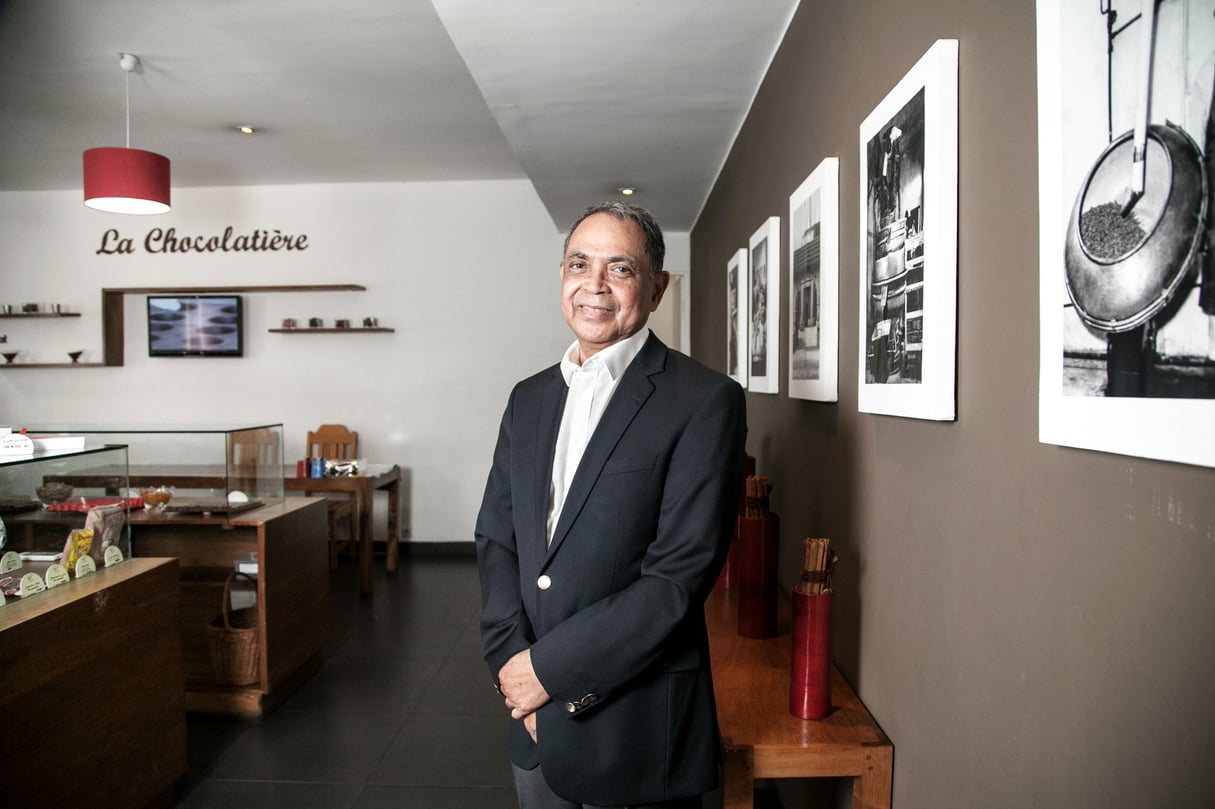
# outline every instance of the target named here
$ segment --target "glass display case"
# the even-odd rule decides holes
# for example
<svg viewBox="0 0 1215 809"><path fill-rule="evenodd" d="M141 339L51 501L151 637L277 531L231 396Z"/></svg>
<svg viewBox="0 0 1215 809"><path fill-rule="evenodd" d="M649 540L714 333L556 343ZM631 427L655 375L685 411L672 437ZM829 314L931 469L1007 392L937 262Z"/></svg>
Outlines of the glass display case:
<svg viewBox="0 0 1215 809"><path fill-rule="evenodd" d="M130 525L125 515L132 502L124 495L128 490L128 451L124 445L86 445L80 449L35 450L32 454L0 457L0 548L19 552L34 560L62 552L68 536L73 529L85 528L93 511L93 521L110 512L122 512L122 520L106 520L107 529L94 538L100 543L117 545L125 557L131 556ZM99 558L105 548L99 543L93 554Z"/></svg>
<svg viewBox="0 0 1215 809"><path fill-rule="evenodd" d="M86 442L125 444L129 449L130 494L141 496L150 510L173 514L206 514L219 517L229 517L261 506L282 502L284 494L283 471L283 429L281 423L248 426L160 426L154 427L112 426L46 425L27 428L28 434L47 437L67 434L83 436Z"/></svg>

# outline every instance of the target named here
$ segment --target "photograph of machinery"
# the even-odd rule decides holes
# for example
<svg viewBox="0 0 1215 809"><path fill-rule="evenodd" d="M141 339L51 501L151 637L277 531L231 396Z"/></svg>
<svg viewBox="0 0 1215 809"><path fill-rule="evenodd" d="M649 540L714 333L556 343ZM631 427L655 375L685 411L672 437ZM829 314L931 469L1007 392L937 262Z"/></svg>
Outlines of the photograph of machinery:
<svg viewBox="0 0 1215 809"><path fill-rule="evenodd" d="M919 384L922 380L924 279L923 205L924 197L925 95L923 88L867 143L866 156L868 174L866 266L868 270L866 291L868 303L866 325L869 342L865 346L865 382L880 384Z"/></svg>
<svg viewBox="0 0 1215 809"><path fill-rule="evenodd" d="M831 402L838 401L839 293L839 158L825 157L789 198L789 323L789 394L794 398Z"/></svg>
<svg viewBox="0 0 1215 809"><path fill-rule="evenodd" d="M1063 92L1067 97L1084 92L1093 101L1070 109L1065 158L1075 176L1063 250L1066 298L1059 314L1064 319L1062 372L1065 395L1215 399L1215 282L1209 238L1211 227L1211 174L1215 121L1211 116L1215 51L1215 0L1107 0L1101 3L1071 3L1060 13L1068 45L1063 58L1075 68Z"/></svg>

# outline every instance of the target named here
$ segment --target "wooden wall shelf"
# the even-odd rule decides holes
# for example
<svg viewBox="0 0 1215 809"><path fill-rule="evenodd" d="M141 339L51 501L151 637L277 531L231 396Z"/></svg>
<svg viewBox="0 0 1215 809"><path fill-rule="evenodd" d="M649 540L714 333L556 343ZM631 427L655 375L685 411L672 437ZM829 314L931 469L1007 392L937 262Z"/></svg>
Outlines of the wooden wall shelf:
<svg viewBox="0 0 1215 809"><path fill-rule="evenodd" d="M80 312L43 312L20 312L0 313L0 319L58 318L77 318L82 316ZM64 368L87 367L102 367L103 363L15 363L7 362L0 364L0 368Z"/></svg>
<svg viewBox="0 0 1215 809"><path fill-rule="evenodd" d="M386 327L349 327L345 328L325 327L300 327L296 328L272 328L267 330L271 333L295 334L304 333L326 333L330 334L339 333L390 333L395 332L395 329Z"/></svg>
<svg viewBox="0 0 1215 809"><path fill-rule="evenodd" d="M164 286L109 288L102 288L103 348L104 366L117 367L124 365L125 328L124 299L127 294L201 294L224 293L319 292L352 291L365 291L366 287L356 284L312 284L308 285Z"/></svg>
<svg viewBox="0 0 1215 809"><path fill-rule="evenodd" d="M22 318L51 318L74 317L80 317L82 313L76 312L41 312L23 313L13 312L11 313L0 313L0 318L11 318L15 319Z"/></svg>
<svg viewBox="0 0 1215 809"><path fill-rule="evenodd" d="M106 363L97 363L91 362L87 363L80 362L76 363L6 363L0 364L0 368L9 369L34 368L67 368L106 367Z"/></svg>
<svg viewBox="0 0 1215 809"><path fill-rule="evenodd" d="M203 286L162 286L140 287L108 288L102 290L103 296L108 293L127 294L207 294L230 293L301 292L352 291L365 291L366 287L356 284L313 284L311 285L243 285Z"/></svg>

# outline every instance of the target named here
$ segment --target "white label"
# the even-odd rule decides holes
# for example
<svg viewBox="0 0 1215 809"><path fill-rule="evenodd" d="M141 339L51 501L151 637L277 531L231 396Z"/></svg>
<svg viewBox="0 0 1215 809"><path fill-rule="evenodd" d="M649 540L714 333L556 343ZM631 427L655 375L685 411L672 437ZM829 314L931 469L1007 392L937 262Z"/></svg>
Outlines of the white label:
<svg viewBox="0 0 1215 809"><path fill-rule="evenodd" d="M67 569L61 564L54 563L49 566L46 573L45 578L46 587L50 589L68 583L70 579Z"/></svg>
<svg viewBox="0 0 1215 809"><path fill-rule="evenodd" d="M96 564L93 558L89 555L85 555L78 559L76 563L74 572L77 579L93 574L96 570Z"/></svg>
<svg viewBox="0 0 1215 809"><path fill-rule="evenodd" d="M9 573L22 567L22 561L19 553L12 551L4 553L0 560L0 574Z"/></svg>
<svg viewBox="0 0 1215 809"><path fill-rule="evenodd" d="M110 567L122 563L124 559L122 552L117 546L112 545L105 550L104 557L104 567Z"/></svg>
<svg viewBox="0 0 1215 809"><path fill-rule="evenodd" d="M37 573L31 572L24 575L21 580L20 593L23 598L43 592L46 588L44 581Z"/></svg>

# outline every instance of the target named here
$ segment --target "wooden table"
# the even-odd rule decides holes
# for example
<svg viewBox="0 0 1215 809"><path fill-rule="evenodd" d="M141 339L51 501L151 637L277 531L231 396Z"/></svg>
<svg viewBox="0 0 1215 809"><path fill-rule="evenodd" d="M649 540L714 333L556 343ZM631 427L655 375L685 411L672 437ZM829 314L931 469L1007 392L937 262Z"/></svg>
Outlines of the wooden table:
<svg viewBox="0 0 1215 809"><path fill-rule="evenodd" d="M705 613L709 630L714 682L724 756L722 793L723 809L752 808L756 778L853 777L853 809L889 809L891 802L893 746L837 669L832 674L832 712L821 720L802 720L789 712L790 647L788 599L782 597L781 634L771 639L750 639L737 635L737 590L715 589L705 604Z"/></svg>
<svg viewBox="0 0 1215 809"><path fill-rule="evenodd" d="M359 586L361 595L370 595L373 590L371 574L372 568L373 531L372 520L374 491L385 490L388 498L386 566L389 573L395 573L398 568L400 532L400 495L401 471L399 465L368 464L361 475L349 477L303 478L284 475L284 486L287 491L345 494L352 498L354 512L357 516L356 536L359 548Z"/></svg>

